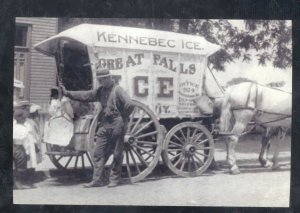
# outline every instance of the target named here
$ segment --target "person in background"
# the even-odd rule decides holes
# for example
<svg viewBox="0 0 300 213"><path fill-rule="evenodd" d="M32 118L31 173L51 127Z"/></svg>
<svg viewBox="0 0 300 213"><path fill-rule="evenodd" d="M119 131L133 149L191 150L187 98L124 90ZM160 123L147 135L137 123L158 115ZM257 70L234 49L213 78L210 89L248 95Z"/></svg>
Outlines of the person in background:
<svg viewBox="0 0 300 213"><path fill-rule="evenodd" d="M60 100L60 96L59 91L57 87L53 87L52 89L51 87L50 95L50 99L48 111L51 117L58 116L60 116L61 112L60 108L61 108Z"/></svg>
<svg viewBox="0 0 300 213"><path fill-rule="evenodd" d="M100 70L102 69L97 69L96 74L100 87L94 90L86 91L68 91L62 86L61 86L63 94L72 99L85 102L100 102L102 108L98 116L98 121L100 125L96 134L97 138L94 150L94 162L95 162L92 181L84 186L88 188L91 187L99 187L104 185L101 179L105 164L111 154L114 156L111 168L108 187L114 187L118 185L120 176L123 158L124 140L124 136L126 132L129 116L134 108L134 104L125 91L118 85L113 80L108 69Z"/></svg>
<svg viewBox="0 0 300 213"><path fill-rule="evenodd" d="M61 94L60 88L56 87L51 88L50 103L48 111L51 117L59 117L63 115L67 116L67 119L73 120L74 114L72 106L71 106L69 98L66 97Z"/></svg>
<svg viewBox="0 0 300 213"><path fill-rule="evenodd" d="M73 123L74 114L73 109L70 102L70 99L66 97L61 94L61 90L57 87L51 89L50 102L48 110L50 117L48 121L45 125L44 134L44 142L52 144L53 150L57 151L66 152L71 151L72 147L70 143L72 138L74 134L74 121Z"/></svg>
<svg viewBox="0 0 300 213"><path fill-rule="evenodd" d="M27 129L28 135L28 145L26 149L26 151L28 154L27 169L27 173L29 173L28 167L29 168L35 168L36 166L36 155L34 149L34 140L32 136L33 135L33 131L29 121L30 109L31 104L27 105L23 105L22 108L24 110L25 114L25 120L24 125Z"/></svg>
<svg viewBox="0 0 300 213"><path fill-rule="evenodd" d="M14 105L14 110L13 133L13 165L15 169L13 173L14 179L14 189L22 189L35 188L34 184L27 184L25 183L27 175L27 162L29 158L30 143L29 140L29 129L25 126L25 122L27 118L27 112L23 109L29 106L29 101L22 101Z"/></svg>
<svg viewBox="0 0 300 213"><path fill-rule="evenodd" d="M28 167L31 171L29 176L33 177L33 172L34 172L37 166L37 164L41 163L42 159L41 146L41 137L39 121L39 111L41 107L35 104L31 104L30 106L28 119L26 119L25 124L28 127L30 140L29 139L30 145L30 158L28 162Z"/></svg>

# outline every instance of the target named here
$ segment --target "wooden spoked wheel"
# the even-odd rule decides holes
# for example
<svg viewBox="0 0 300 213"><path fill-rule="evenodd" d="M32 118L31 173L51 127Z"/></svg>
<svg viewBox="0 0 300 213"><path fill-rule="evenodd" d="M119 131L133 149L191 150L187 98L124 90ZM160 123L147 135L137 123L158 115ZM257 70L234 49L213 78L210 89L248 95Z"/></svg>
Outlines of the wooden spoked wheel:
<svg viewBox="0 0 300 213"><path fill-rule="evenodd" d="M139 181L143 179L150 174L157 164L161 155L163 137L164 135L163 131L154 113L145 105L137 101L134 101L135 106L132 112L129 116L129 121L127 127L127 131L124 137L123 170L122 174L122 178L127 178L131 183ZM94 143L96 139L97 124L92 122L92 127L90 139L91 143L89 150L91 156L93 156L93 149Z"/></svg>
<svg viewBox="0 0 300 213"><path fill-rule="evenodd" d="M204 126L197 123L191 122L183 122L173 127L168 133L166 137L163 145L163 149L162 156L165 164L169 167L171 171L180 176L189 177L193 177L198 176L204 172L209 166L212 161L214 154L214 145L213 138L210 132Z"/></svg>
<svg viewBox="0 0 300 213"><path fill-rule="evenodd" d="M74 169L79 169L77 168L85 169L87 165L88 167L92 166L93 164L88 152L84 151L67 150L63 147L61 147L56 145L48 144L47 142L46 147L47 151L46 153L49 157L52 163L59 169L63 170L72 168Z"/></svg>

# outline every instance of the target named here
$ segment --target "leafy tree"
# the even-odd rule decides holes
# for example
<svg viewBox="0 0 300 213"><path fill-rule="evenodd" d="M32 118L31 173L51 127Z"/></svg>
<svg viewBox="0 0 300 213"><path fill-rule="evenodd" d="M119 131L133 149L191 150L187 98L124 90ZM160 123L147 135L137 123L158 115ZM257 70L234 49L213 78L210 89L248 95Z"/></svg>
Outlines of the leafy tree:
<svg viewBox="0 0 300 213"><path fill-rule="evenodd" d="M281 20L248 20L244 21L244 29L240 29L234 26L227 20L199 20L195 19L193 20L189 20L189 25L187 33L203 36L210 42L220 45L222 49L210 57L209 63L215 69L223 71L224 69L224 64L232 62L237 59L241 59L246 62L252 61L254 57L258 60L258 64L264 66L268 62L272 62L274 67L284 69L292 66L292 28L287 21Z"/></svg>
<svg viewBox="0 0 300 213"><path fill-rule="evenodd" d="M233 25L231 21L222 19L209 19L205 20L201 19L135 19L116 18L114 19L92 18L63 18L60 20L61 26L61 30L83 23L105 24L156 29L196 35L202 36L211 42L220 45L222 49L209 57L209 66L219 71L224 71L224 67L225 63L230 63L240 59L247 62L257 59L259 65L263 66L270 62L277 68L285 69L292 66L292 27L289 22L282 20L244 20L242 28Z"/></svg>

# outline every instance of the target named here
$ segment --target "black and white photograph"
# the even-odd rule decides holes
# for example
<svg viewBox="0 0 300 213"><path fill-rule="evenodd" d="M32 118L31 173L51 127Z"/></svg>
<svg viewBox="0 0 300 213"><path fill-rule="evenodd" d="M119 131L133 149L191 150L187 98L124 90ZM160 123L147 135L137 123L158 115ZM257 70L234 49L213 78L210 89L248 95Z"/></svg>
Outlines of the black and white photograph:
<svg viewBox="0 0 300 213"><path fill-rule="evenodd" d="M292 20L234 19L85 18L52 17L15 17L13 100L13 204L146 206L285 207L290 207L292 95Z"/></svg>

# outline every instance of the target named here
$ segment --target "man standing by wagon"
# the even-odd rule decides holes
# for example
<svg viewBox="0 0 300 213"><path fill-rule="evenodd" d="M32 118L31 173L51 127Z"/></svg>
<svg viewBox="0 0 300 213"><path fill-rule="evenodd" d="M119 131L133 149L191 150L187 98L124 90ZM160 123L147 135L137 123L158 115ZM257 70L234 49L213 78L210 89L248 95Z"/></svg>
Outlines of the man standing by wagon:
<svg viewBox="0 0 300 213"><path fill-rule="evenodd" d="M68 91L62 86L62 91L64 95L74 100L90 102L100 102L102 107L98 117L99 128L96 134L97 138L94 150L94 170L92 182L84 185L86 188L103 186L101 178L105 164L112 152L114 156L110 174L108 187L114 187L118 185L120 176L123 158L124 137L127 128L128 118L134 107L133 103L125 91L118 85L113 80L108 69L96 69L96 76L100 84L98 89L87 91Z"/></svg>

